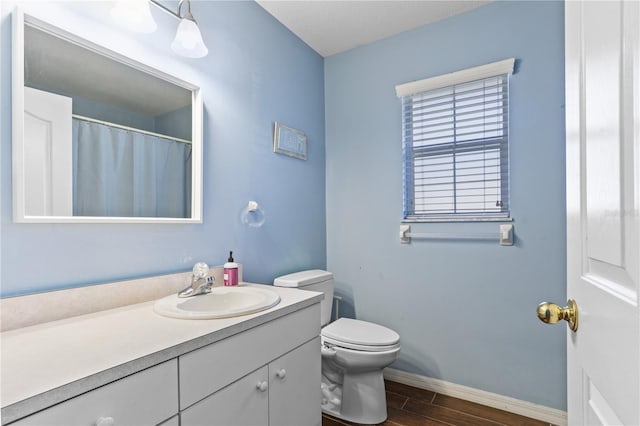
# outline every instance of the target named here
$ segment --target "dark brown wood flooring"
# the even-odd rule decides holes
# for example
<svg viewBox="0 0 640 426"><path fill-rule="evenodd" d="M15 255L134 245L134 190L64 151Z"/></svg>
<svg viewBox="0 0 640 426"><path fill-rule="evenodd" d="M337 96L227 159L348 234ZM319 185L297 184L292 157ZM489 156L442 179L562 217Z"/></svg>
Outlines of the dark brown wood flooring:
<svg viewBox="0 0 640 426"><path fill-rule="evenodd" d="M548 423L489 407L425 390L390 381L385 381L387 401L388 418L382 425L419 426L453 425L460 426L495 426L499 425L536 426L550 426ZM350 426L355 424L323 414L322 426Z"/></svg>

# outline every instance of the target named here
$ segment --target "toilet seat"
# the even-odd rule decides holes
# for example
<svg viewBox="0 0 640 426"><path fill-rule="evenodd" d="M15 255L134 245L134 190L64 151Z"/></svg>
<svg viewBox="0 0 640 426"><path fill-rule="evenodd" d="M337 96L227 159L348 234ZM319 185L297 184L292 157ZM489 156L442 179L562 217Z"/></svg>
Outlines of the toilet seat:
<svg viewBox="0 0 640 426"><path fill-rule="evenodd" d="M360 345L342 342L331 339L321 335L321 344L326 345L330 347L336 347L346 349L354 350L364 352L381 352L393 350L399 348L400 346L399 344L391 345L386 345L370 346Z"/></svg>
<svg viewBox="0 0 640 426"><path fill-rule="evenodd" d="M374 352L388 351L399 347L399 335L394 331L380 325L364 321L347 318L341 318L321 329L321 337L323 345L336 346L356 350Z"/></svg>

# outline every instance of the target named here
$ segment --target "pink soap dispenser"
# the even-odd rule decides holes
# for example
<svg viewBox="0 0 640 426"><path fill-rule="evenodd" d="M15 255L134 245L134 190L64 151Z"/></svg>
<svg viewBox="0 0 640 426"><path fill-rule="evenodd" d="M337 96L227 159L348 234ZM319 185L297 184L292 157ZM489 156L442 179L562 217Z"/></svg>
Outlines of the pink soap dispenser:
<svg viewBox="0 0 640 426"><path fill-rule="evenodd" d="M231 250L229 256L227 263L223 264L224 272L224 276L223 274L224 282L225 286L238 286L238 264L234 262Z"/></svg>

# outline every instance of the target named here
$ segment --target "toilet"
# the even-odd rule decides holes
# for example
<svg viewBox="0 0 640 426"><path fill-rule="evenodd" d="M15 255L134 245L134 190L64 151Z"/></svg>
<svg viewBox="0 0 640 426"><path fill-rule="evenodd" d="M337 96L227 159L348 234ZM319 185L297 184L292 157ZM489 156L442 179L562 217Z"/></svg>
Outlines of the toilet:
<svg viewBox="0 0 640 426"><path fill-rule="evenodd" d="M321 270L307 270L275 278L274 285L280 287L300 288L324 293L324 299L321 303L321 341L322 375L321 389L322 393L322 411L332 416L352 422L363 424L376 424L386 420L387 414L383 369L395 361L400 351L399 336L396 332L380 325L364 321L346 318L342 318L330 323L334 288L333 273Z"/></svg>

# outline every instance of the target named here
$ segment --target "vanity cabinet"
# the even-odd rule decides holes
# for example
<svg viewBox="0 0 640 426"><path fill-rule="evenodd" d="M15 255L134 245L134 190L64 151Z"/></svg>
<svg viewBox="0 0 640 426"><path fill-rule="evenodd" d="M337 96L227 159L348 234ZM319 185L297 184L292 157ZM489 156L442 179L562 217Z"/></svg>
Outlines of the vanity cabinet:
<svg viewBox="0 0 640 426"><path fill-rule="evenodd" d="M208 343L203 339L210 339L211 335L202 335L196 340L183 340L181 344L194 345L196 349L179 353L161 363L94 389L13 422L1 423L13 426L70 426L153 425L163 426L240 425L292 425L301 426L321 424L320 366L320 304L315 303L299 309L289 311L274 319L252 323L252 319L236 323L233 329L225 328L223 321L219 322L221 336L216 336ZM160 318L162 328L166 330L166 320Z"/></svg>
<svg viewBox="0 0 640 426"><path fill-rule="evenodd" d="M13 423L12 426L83 426L94 425L99 426L122 425L156 425L164 422L178 413L178 406L177 361L173 359L76 397Z"/></svg>
<svg viewBox="0 0 640 426"><path fill-rule="evenodd" d="M320 339L317 337L260 368L195 404L181 413L181 426L198 426L206 424L211 426L286 425L296 426L321 424L320 395Z"/></svg>
<svg viewBox="0 0 640 426"><path fill-rule="evenodd" d="M317 425L321 424L320 391L320 372L319 305L314 305L179 357L181 426L214 425Z"/></svg>

